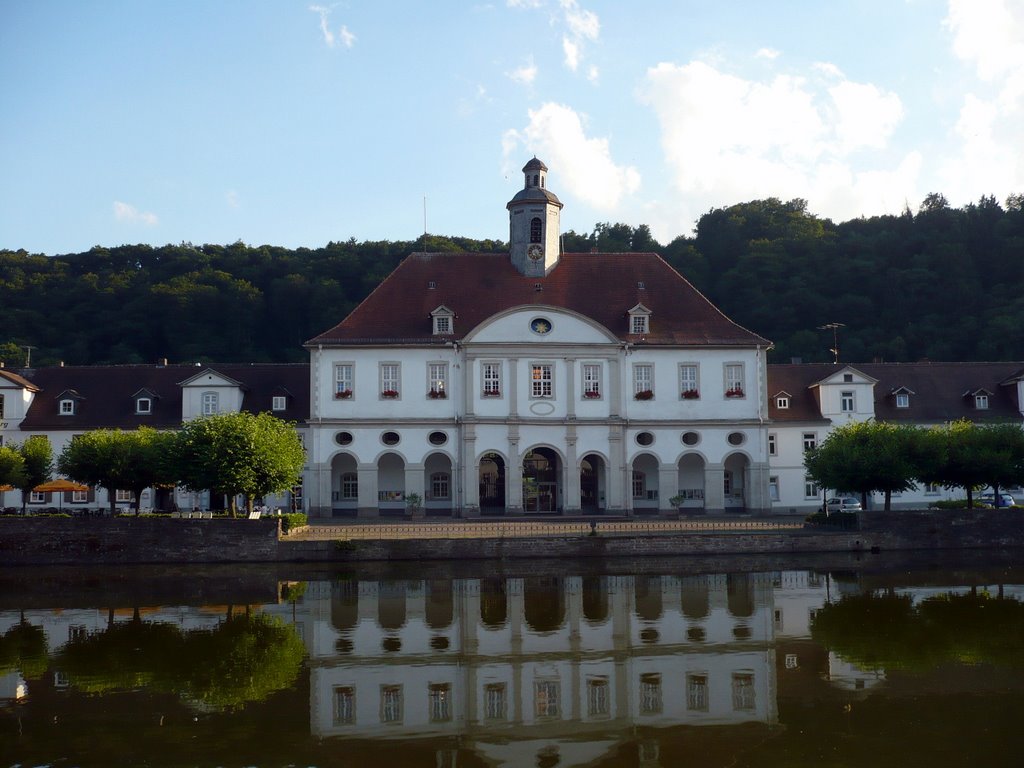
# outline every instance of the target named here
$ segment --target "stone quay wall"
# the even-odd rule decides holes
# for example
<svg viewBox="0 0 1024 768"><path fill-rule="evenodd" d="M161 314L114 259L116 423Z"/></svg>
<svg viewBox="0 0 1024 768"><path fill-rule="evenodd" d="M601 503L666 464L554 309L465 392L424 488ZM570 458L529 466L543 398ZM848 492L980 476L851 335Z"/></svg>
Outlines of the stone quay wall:
<svg viewBox="0 0 1024 768"><path fill-rule="evenodd" d="M608 534L482 538L354 540L308 540L280 535L276 520L192 520L149 518L127 518L78 520L62 518L0 517L0 565L170 563L261 563L284 562L339 563L444 560L504 560L534 558L626 558L695 555L768 554L784 555L817 553L1000 548L1019 551L1024 559L1024 510L1005 511L865 513L859 530L849 531L815 528L787 531L683 532L644 534Z"/></svg>

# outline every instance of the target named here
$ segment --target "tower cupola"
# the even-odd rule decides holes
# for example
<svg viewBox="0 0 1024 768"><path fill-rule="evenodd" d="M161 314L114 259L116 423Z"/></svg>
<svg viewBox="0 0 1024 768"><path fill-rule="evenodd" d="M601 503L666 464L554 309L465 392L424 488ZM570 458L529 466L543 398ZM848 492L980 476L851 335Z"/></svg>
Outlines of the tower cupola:
<svg viewBox="0 0 1024 768"><path fill-rule="evenodd" d="M512 263L520 273L529 276L544 276L557 266L560 254L560 229L559 220L562 204L557 197L547 189L547 166L534 156L523 168L524 186L507 204L510 220L510 247Z"/></svg>

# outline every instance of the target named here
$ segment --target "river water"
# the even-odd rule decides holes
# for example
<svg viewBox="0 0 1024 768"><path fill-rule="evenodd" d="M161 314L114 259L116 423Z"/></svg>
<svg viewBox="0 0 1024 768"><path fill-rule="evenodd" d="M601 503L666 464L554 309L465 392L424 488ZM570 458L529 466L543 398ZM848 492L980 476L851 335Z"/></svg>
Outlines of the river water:
<svg viewBox="0 0 1024 768"><path fill-rule="evenodd" d="M0 569L0 766L423 766L429 768L623 766L1018 766L1024 744L1024 570L1011 557L966 563L912 564L883 557L835 562L723 560L717 570L689 560L380 566L345 571L250 568Z"/></svg>

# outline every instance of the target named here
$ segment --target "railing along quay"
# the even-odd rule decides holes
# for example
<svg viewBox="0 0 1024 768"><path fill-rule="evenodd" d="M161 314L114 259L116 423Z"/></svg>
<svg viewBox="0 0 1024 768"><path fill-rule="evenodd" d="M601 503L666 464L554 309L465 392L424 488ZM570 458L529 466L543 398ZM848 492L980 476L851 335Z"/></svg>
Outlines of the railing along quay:
<svg viewBox="0 0 1024 768"><path fill-rule="evenodd" d="M719 520L635 521L581 521L565 522L543 521L360 523L352 524L310 525L290 535L293 539L367 540L542 537L597 535L652 535L677 532L770 532L798 530L803 528L803 521Z"/></svg>

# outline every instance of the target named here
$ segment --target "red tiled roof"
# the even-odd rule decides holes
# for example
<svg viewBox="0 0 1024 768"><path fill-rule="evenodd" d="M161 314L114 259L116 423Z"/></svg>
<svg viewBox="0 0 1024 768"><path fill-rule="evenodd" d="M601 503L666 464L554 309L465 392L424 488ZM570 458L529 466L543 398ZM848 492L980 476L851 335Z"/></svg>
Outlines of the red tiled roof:
<svg viewBox="0 0 1024 768"><path fill-rule="evenodd" d="M545 277L522 276L512 265L507 254L459 253L412 253L341 323L307 342L307 346L325 345L446 343L463 337L492 315L518 306L539 304L573 311L594 320L623 341L660 345L739 346L766 345L770 342L731 321L656 253L599 254L563 254L558 265ZM433 336L430 312L442 304L455 311L454 335ZM651 310L650 332L642 337L629 334L628 311L639 303Z"/></svg>
<svg viewBox="0 0 1024 768"><path fill-rule="evenodd" d="M768 366L769 415L773 421L823 421L813 385L848 366L877 380L874 389L876 418L881 421L911 423L939 423L960 419L979 421L1006 419L1020 420L1021 416L1016 396L1016 386L1007 385L1024 375L1024 362L921 362L913 363L820 364L772 364ZM974 407L973 397L964 397L965 392L990 391L989 409L979 410ZM908 408L896 408L894 393L903 387L911 391ZM774 397L783 390L792 394L790 409L777 409Z"/></svg>
<svg viewBox="0 0 1024 768"><path fill-rule="evenodd" d="M306 422L310 411L308 363L295 364L252 364L166 365L69 366L40 368L22 372L23 377L39 389L21 425L21 431L82 430L102 428L136 429L140 426L168 429L180 427L182 415L182 389L179 384L204 370L212 370L241 383L243 387L242 410L256 413L271 410L272 396L287 393L286 410L273 413L287 421ZM57 400L62 393L71 390L77 392L76 411L73 415L59 416ZM143 389L153 394L152 413L144 415L135 414L135 397Z"/></svg>

